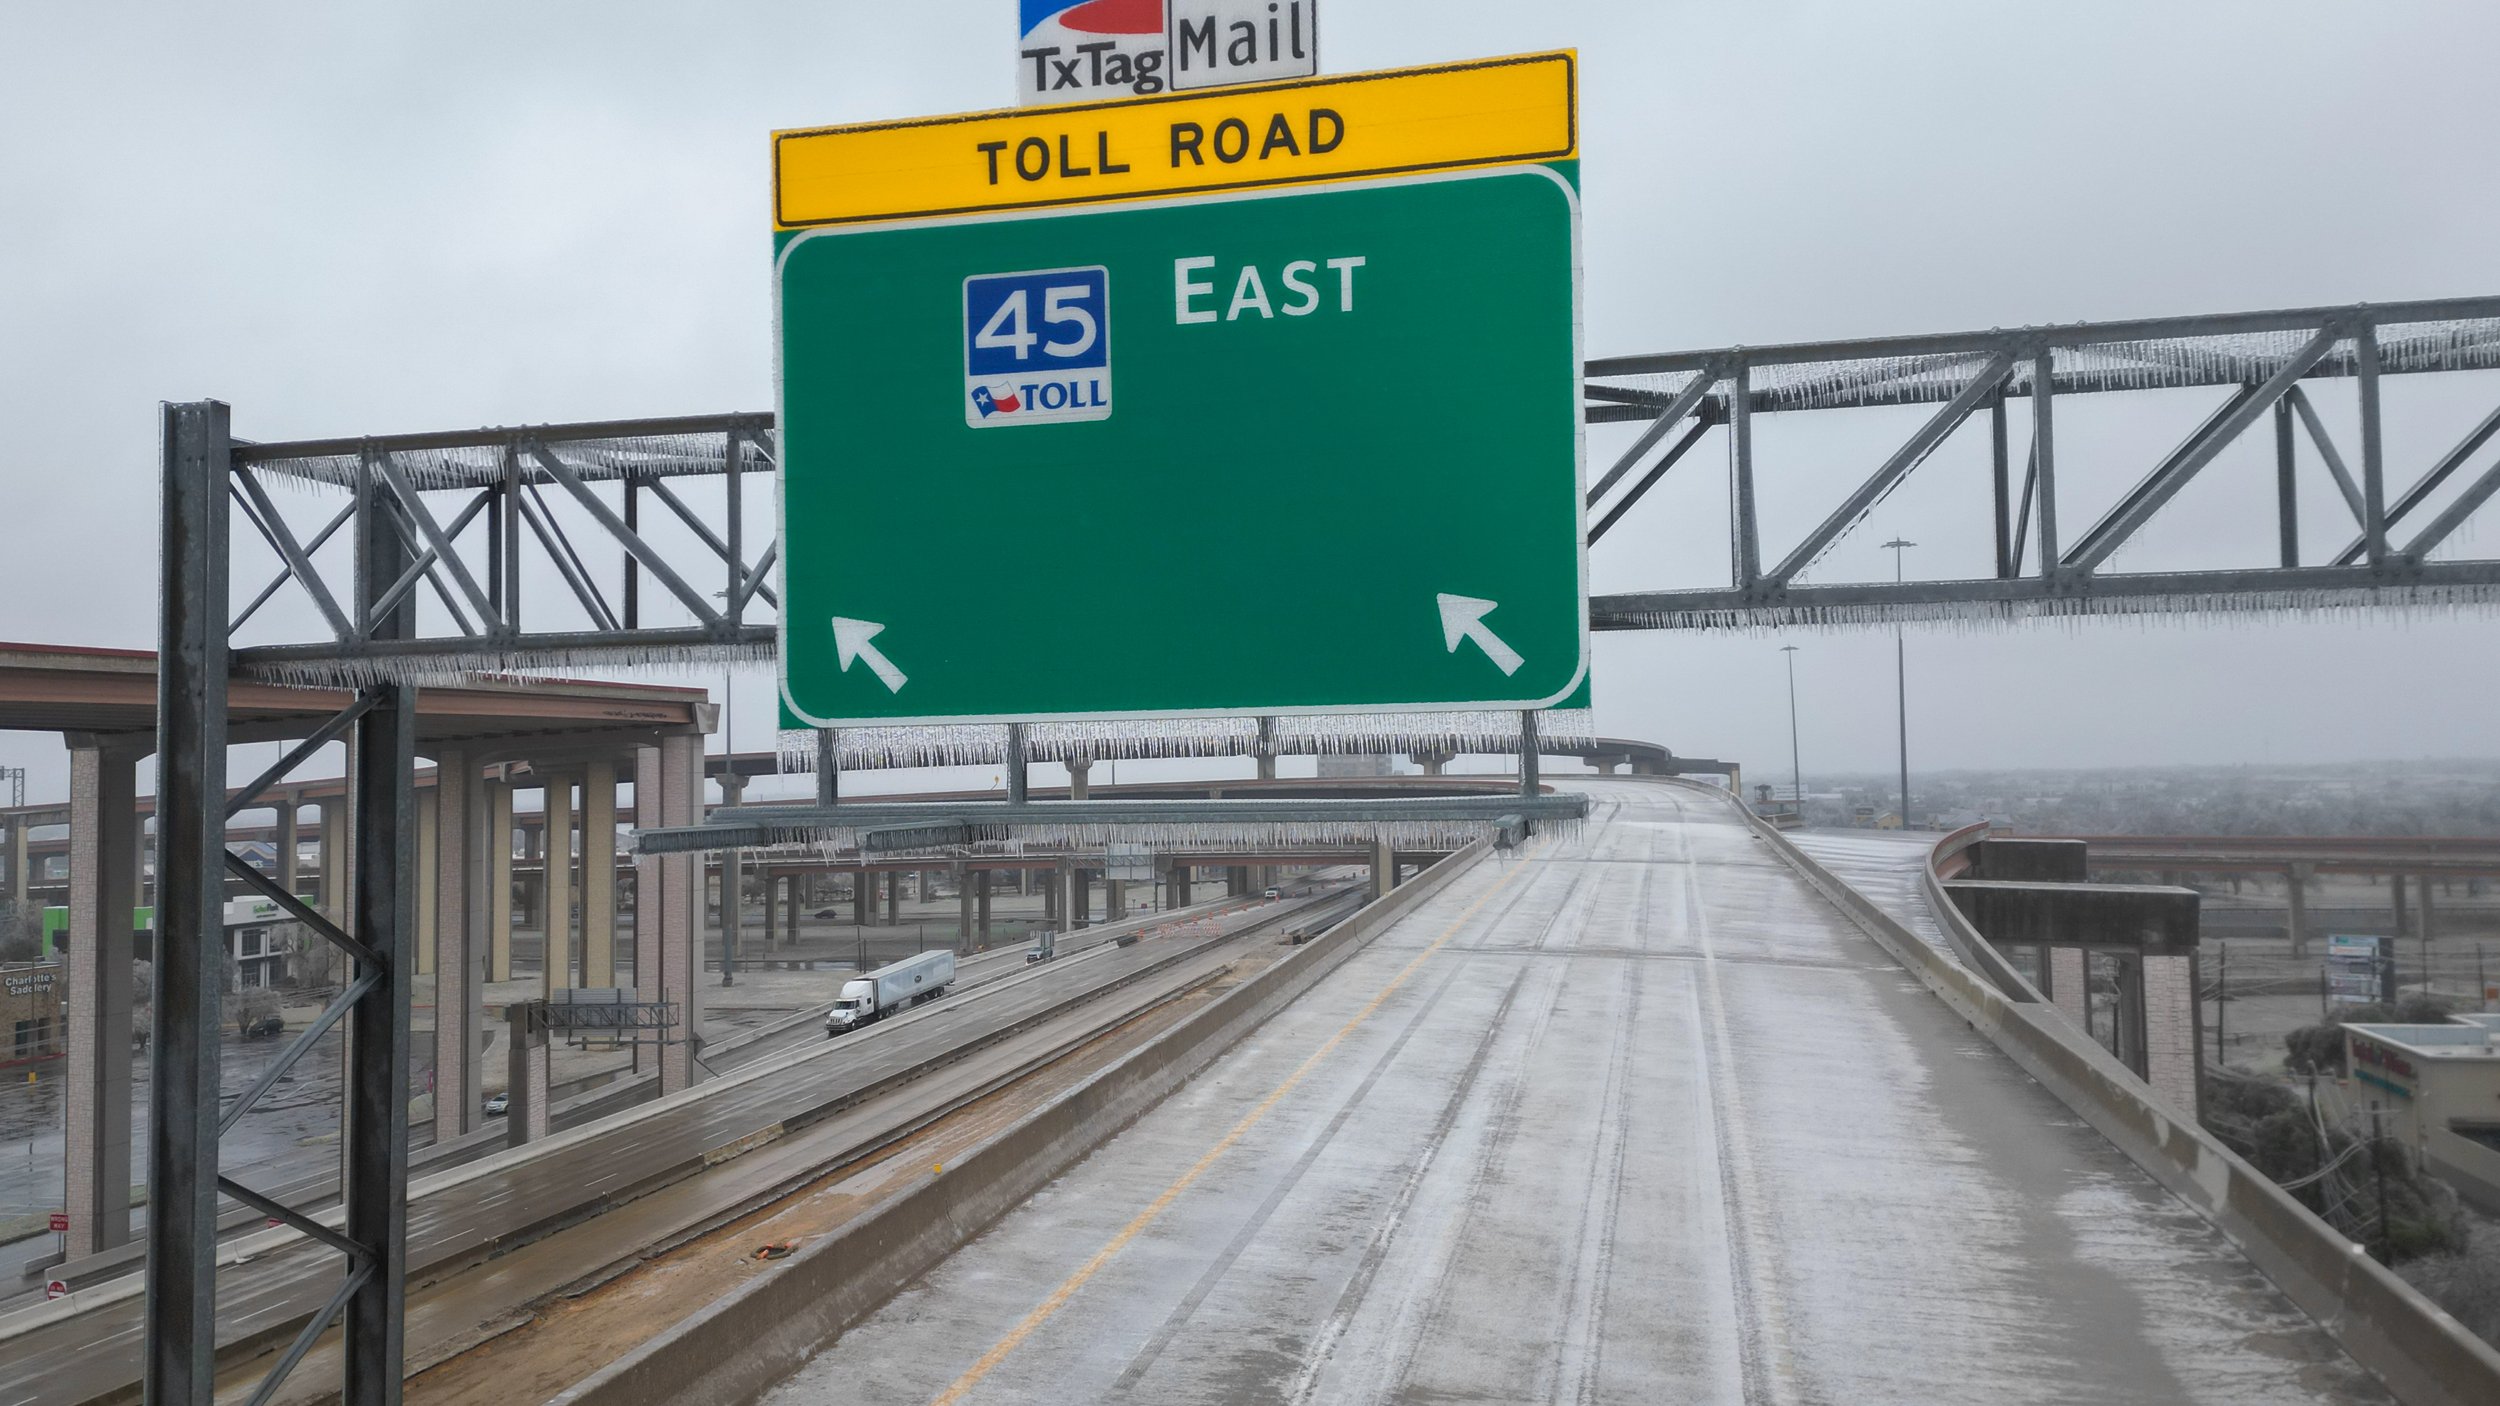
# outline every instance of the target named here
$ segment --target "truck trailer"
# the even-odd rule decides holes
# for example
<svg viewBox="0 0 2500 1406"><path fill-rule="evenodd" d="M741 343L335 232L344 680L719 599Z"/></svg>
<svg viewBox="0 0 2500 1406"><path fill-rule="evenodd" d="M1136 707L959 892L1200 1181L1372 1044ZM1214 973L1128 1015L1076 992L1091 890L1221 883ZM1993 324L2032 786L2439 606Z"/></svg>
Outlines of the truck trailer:
<svg viewBox="0 0 2500 1406"><path fill-rule="evenodd" d="M869 1024L909 1005L937 998L955 979L955 955L951 949L921 953L846 981L825 1020L825 1030L829 1037Z"/></svg>

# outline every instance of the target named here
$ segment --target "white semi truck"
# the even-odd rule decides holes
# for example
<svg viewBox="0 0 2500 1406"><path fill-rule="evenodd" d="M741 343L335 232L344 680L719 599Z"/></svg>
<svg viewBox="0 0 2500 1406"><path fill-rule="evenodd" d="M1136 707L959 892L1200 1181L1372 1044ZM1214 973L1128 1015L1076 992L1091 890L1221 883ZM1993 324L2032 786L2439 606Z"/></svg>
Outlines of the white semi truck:
<svg viewBox="0 0 2500 1406"><path fill-rule="evenodd" d="M826 1018L825 1029L829 1037L864 1026L906 1006L937 998L955 980L955 955L951 950L927 951L848 980Z"/></svg>

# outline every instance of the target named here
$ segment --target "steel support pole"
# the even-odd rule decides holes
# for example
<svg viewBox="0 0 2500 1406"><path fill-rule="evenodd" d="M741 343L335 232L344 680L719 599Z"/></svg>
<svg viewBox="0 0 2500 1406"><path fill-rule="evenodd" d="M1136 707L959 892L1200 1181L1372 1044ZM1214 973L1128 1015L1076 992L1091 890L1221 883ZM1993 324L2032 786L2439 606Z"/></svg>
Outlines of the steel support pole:
<svg viewBox="0 0 2500 1406"><path fill-rule="evenodd" d="M1752 589L1760 578L1759 539L1753 473L1749 366L1741 360L1732 367L1729 382L1729 442L1731 485L1731 560L1733 583L1740 592Z"/></svg>
<svg viewBox="0 0 2500 1406"><path fill-rule="evenodd" d="M163 407L158 688L158 866L151 1128L142 1395L149 1406L214 1406L215 1278L226 786L230 433L228 407L206 400Z"/></svg>
<svg viewBox="0 0 2500 1406"><path fill-rule="evenodd" d="M2053 385L2054 355L2045 349L2035 356L2032 387L2034 424L2033 443L2037 490L2037 536L2042 579L2053 580L2059 575L2061 558L2056 509L2057 503L2054 451Z"/></svg>
<svg viewBox="0 0 2500 1406"><path fill-rule="evenodd" d="M1005 776L1007 796L1010 803L1023 804L1028 800L1026 726L1021 723L1009 723L1006 743Z"/></svg>
<svg viewBox="0 0 2500 1406"><path fill-rule="evenodd" d="M2363 531L2367 559L2373 568L2382 566L2387 556L2385 485L2380 388L2380 361L2374 326L2362 325L2353 335L2358 396L2362 467Z"/></svg>
<svg viewBox="0 0 2500 1406"><path fill-rule="evenodd" d="M2017 570L2013 557L2013 507L2005 391L2001 388L1990 398L1990 426L1992 461L1992 485L1997 575L1998 579L2011 579Z"/></svg>
<svg viewBox="0 0 2500 1406"><path fill-rule="evenodd" d="M383 701L358 721L354 744L353 842L357 849L351 905L354 934L381 959L380 979L349 1011L342 1131L343 1230L367 1252L372 1273L351 1295L343 1312L342 1351L346 1401L352 1406L398 1406L403 1375L405 1228L410 1067L408 956L414 928L413 796L415 689L385 684L375 689Z"/></svg>
<svg viewBox="0 0 2500 1406"><path fill-rule="evenodd" d="M1520 714L1520 739L1518 759L1519 789L1521 795L1533 797L1541 793L1539 765L1540 761L1540 746L1537 713L1533 710L1523 710Z"/></svg>
<svg viewBox="0 0 2500 1406"><path fill-rule="evenodd" d="M2297 507L2296 452L2293 421L2294 411L2290 396L2276 401L2274 415L2278 514L2279 559L2282 567L2289 569L2299 566L2299 536Z"/></svg>

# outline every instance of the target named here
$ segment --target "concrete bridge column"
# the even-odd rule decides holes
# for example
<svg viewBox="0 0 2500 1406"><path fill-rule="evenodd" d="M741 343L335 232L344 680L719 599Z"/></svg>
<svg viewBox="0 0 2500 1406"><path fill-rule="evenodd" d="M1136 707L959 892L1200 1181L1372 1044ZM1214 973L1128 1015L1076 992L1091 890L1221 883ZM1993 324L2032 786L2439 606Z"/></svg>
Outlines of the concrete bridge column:
<svg viewBox="0 0 2500 1406"><path fill-rule="evenodd" d="M499 776L485 780L486 831L484 848L488 952L486 980L507 982L511 976L513 790L507 777Z"/></svg>
<svg viewBox="0 0 2500 1406"><path fill-rule="evenodd" d="M779 946L782 877L775 871L766 868L764 872L763 893L763 942L768 952Z"/></svg>
<svg viewBox="0 0 2500 1406"><path fill-rule="evenodd" d="M279 801L275 807L275 877L280 887L290 894L295 893L299 866L298 805L292 798Z"/></svg>
<svg viewBox="0 0 2500 1406"><path fill-rule="evenodd" d="M635 1000L650 1004L663 1000L661 934L666 903L660 856L636 853L631 861L635 915L631 962ZM633 766L636 823L643 825L664 823L661 749L656 746L635 748ZM634 1048L636 1070L655 1069L662 1061L662 1045L638 1044ZM663 1032L665 1040L683 1039L683 1027L673 1027Z"/></svg>
<svg viewBox="0 0 2500 1406"><path fill-rule="evenodd" d="M2154 1092L2191 1119L2201 1117L2201 1077L2204 1043L2201 1037L2201 1008L2196 996L2199 986L2198 959L2192 955L2148 955L2131 964L2137 968L2135 995L2141 1005L2140 1024L2143 1035L2145 1079Z"/></svg>
<svg viewBox="0 0 2500 1406"><path fill-rule="evenodd" d="M2051 974L2052 1004L2078 1029L2090 1035L2088 967L2084 950L2070 947L2049 948L2048 968Z"/></svg>
<svg viewBox="0 0 2500 1406"><path fill-rule="evenodd" d="M986 869L973 871L971 877L976 903L977 946L986 947L991 939L992 887L992 872Z"/></svg>
<svg viewBox="0 0 2500 1406"><path fill-rule="evenodd" d="M678 1017L654 1055L662 1096L690 1087L696 1079L695 1048L701 1029L698 933L704 874L700 854L637 855L636 870L635 984L638 1000L674 1004ZM669 736L655 746L636 748L635 782L637 819L643 826L695 824L704 780L702 739L698 736Z"/></svg>
<svg viewBox="0 0 2500 1406"><path fill-rule="evenodd" d="M610 988L618 985L615 977L617 864L617 775L614 761L598 761L587 764L582 783L580 866L580 985L593 988Z"/></svg>
<svg viewBox="0 0 2500 1406"><path fill-rule="evenodd" d="M1043 872L1044 917L1056 927L1062 914L1062 900L1065 886L1063 872L1065 866L1056 866Z"/></svg>
<svg viewBox="0 0 2500 1406"><path fill-rule="evenodd" d="M1387 841L1375 841L1370 847L1372 852L1369 867L1369 898L1375 902L1387 896L1397 885L1396 860L1392 846Z"/></svg>
<svg viewBox="0 0 2500 1406"><path fill-rule="evenodd" d="M887 870L882 877L885 921L888 926L900 926L900 900L904 874L897 870Z"/></svg>
<svg viewBox="0 0 2500 1406"><path fill-rule="evenodd" d="M734 848L723 852L720 867L719 913L721 938L720 959L723 986L733 984L742 939L745 863L744 850ZM724 807L738 805L742 797L745 778L732 773L721 777Z"/></svg>
<svg viewBox="0 0 2500 1406"><path fill-rule="evenodd" d="M1082 801L1089 798L1090 769L1092 763L1089 758L1075 757L1064 762L1070 776L1069 798L1073 801Z"/></svg>
<svg viewBox="0 0 2500 1406"><path fill-rule="evenodd" d="M315 906L333 922L344 928L348 923L347 876L346 858L348 853L347 819L348 808L343 797L326 799L321 803L318 825L318 898ZM423 929L420 925L416 947L423 947Z"/></svg>
<svg viewBox="0 0 2500 1406"><path fill-rule="evenodd" d="M1193 902L1192 889L1192 867L1184 863L1174 863L1169 872L1169 904L1176 909L1191 906Z"/></svg>
<svg viewBox="0 0 2500 1406"><path fill-rule="evenodd" d="M1106 878L1104 886L1106 922L1119 922L1126 916L1126 881Z"/></svg>
<svg viewBox="0 0 2500 1406"><path fill-rule="evenodd" d="M32 827L27 817L21 814L11 818L8 862L11 898L19 902L29 901L32 876L29 848L29 832Z"/></svg>
<svg viewBox="0 0 2500 1406"><path fill-rule="evenodd" d="M79 746L71 752L67 1042L69 1058L65 1142L69 1256L78 1257L117 1247L130 1241L132 1105L133 888L138 876L138 826L135 789L137 750Z"/></svg>
<svg viewBox="0 0 2500 1406"><path fill-rule="evenodd" d="M1074 930L1091 927L1092 900L1090 891L1091 877L1090 871L1080 866L1071 865L1067 872L1067 893L1066 900L1067 926Z"/></svg>
<svg viewBox="0 0 2500 1406"><path fill-rule="evenodd" d="M415 792L416 828L414 885L417 891L415 908L417 971L420 976L436 973L438 896L435 879L438 870L440 794L437 788L427 788ZM349 874L349 846L341 845L341 891L344 895Z"/></svg>
<svg viewBox="0 0 2500 1406"><path fill-rule="evenodd" d="M483 1039L483 986L487 971L487 853L491 847L488 802L477 767L465 749L446 747L437 756L435 913L436 919L434 1093L436 1142L447 1141L477 1129L482 1123L478 1061Z"/></svg>
<svg viewBox="0 0 2500 1406"><path fill-rule="evenodd" d="M702 1076L694 1061L702 1043L702 905L706 865L703 855L689 853L666 856L669 901L663 913L662 947L664 999L680 1004L682 1043L667 1047L661 1064L661 1088L664 1095L699 1081ZM700 822L703 810L705 779L704 738L695 734L662 739L664 823L686 827Z"/></svg>
<svg viewBox="0 0 2500 1406"><path fill-rule="evenodd" d="M958 902L958 950L969 952L975 923L974 898L971 872L959 863L954 871Z"/></svg>
<svg viewBox="0 0 2500 1406"><path fill-rule="evenodd" d="M542 989L549 993L573 987L572 909L573 905L572 780L568 777L549 777L543 788L542 926L545 933Z"/></svg>
<svg viewBox="0 0 2500 1406"><path fill-rule="evenodd" d="M2393 917L2393 934L2398 940L2408 936L2411 930L2407 908L2405 875L2399 873L2388 875Z"/></svg>
<svg viewBox="0 0 2500 1406"><path fill-rule="evenodd" d="M551 1129L552 1070L549 1034L543 1022L543 1005L523 1000L508 1007L508 1071L507 1146L516 1147L547 1138Z"/></svg>
<svg viewBox="0 0 2500 1406"><path fill-rule="evenodd" d="M1455 754L1447 751L1418 751L1410 754L1411 758L1419 767L1425 776L1437 777L1442 775L1446 765L1455 758Z"/></svg>

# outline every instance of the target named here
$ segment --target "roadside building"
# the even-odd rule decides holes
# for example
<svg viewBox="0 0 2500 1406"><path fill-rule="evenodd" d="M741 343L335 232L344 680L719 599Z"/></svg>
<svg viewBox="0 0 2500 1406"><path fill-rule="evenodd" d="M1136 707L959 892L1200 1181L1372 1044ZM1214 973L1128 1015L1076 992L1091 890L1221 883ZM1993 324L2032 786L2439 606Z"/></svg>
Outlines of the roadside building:
<svg viewBox="0 0 2500 1406"><path fill-rule="evenodd" d="M2486 1212L2500 1214L2500 1015L2468 1015L2444 1024L2345 1024L2346 1051L2352 1101L2364 1111L2374 1102L2382 1109L2383 1130L2412 1148L2424 1169L2451 1185L2462 1197Z"/></svg>

